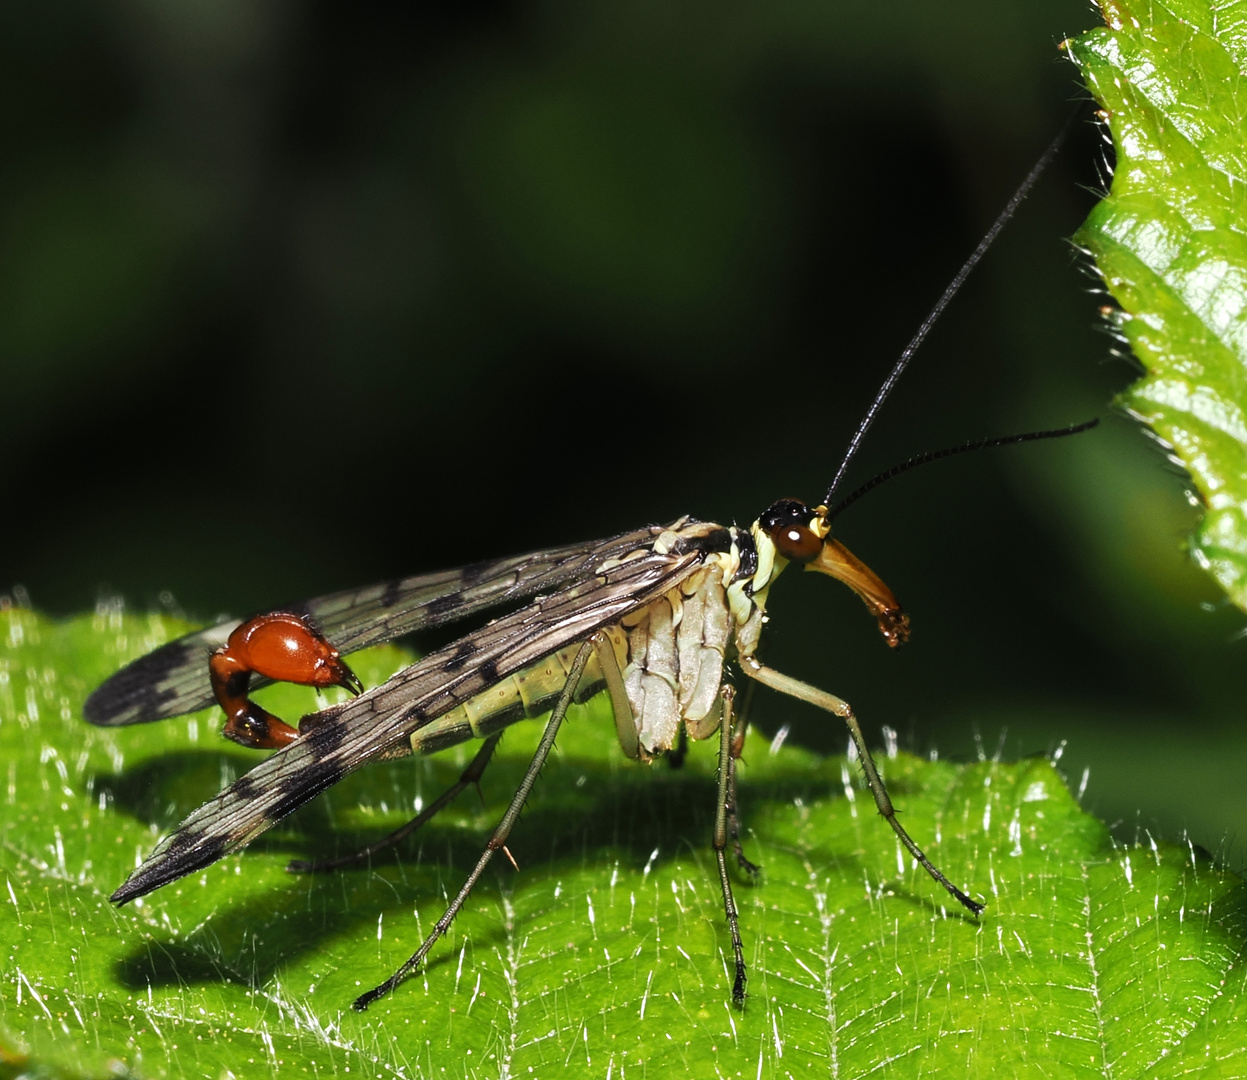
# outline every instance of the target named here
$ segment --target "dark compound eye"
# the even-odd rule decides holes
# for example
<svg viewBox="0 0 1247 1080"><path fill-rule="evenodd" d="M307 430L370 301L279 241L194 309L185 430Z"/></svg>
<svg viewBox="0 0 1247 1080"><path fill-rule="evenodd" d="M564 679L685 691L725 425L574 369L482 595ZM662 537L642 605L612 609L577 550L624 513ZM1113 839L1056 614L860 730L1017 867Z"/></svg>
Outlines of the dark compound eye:
<svg viewBox="0 0 1247 1080"><path fill-rule="evenodd" d="M770 537L778 552L786 559L801 563L806 563L817 557L823 547L823 541L812 531L804 525L788 523L775 525L769 531Z"/></svg>

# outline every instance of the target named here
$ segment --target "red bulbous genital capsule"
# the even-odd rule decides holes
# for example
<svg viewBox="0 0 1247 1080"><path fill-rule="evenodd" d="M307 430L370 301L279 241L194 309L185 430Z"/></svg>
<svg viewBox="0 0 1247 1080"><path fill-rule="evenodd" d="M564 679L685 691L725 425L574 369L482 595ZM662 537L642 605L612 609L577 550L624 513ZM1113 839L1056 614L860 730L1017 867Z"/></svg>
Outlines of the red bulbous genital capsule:
<svg viewBox="0 0 1247 1080"><path fill-rule="evenodd" d="M234 741L253 748L279 748L297 739L298 731L249 700L248 692L252 673L274 680L316 687L341 686L357 694L363 691L362 683L322 634L305 617L287 612L276 612L255 617L239 625L230 635L226 645L212 653L209 664L212 688L228 719L222 734Z"/></svg>
<svg viewBox="0 0 1247 1080"><path fill-rule="evenodd" d="M340 686L360 692L362 685L348 666L340 659L340 655L318 631L300 616L283 611L256 617L242 624L232 632L223 651L251 671L274 680L318 687Z"/></svg>

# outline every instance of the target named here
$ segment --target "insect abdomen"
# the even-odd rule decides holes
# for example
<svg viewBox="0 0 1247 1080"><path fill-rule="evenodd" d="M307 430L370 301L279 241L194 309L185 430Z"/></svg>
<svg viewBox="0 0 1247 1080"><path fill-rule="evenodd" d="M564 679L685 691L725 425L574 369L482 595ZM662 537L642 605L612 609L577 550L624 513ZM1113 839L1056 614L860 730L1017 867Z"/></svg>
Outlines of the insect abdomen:
<svg viewBox="0 0 1247 1080"><path fill-rule="evenodd" d="M629 662L622 676L636 723L639 742L649 754L670 750L675 744L682 723L692 739L705 738L718 728L717 696L722 680L723 662L732 622L722 579L722 566L716 564L682 582L680 586L625 620L628 637Z"/></svg>
<svg viewBox="0 0 1247 1080"><path fill-rule="evenodd" d="M552 654L540 661L502 680L424 726L412 732L410 739L413 752L427 754L476 738L482 738L523 719L536 717L548 712L562 691L581 643L576 643ZM604 679L596 655L589 660L574 700L579 703L588 699L605 687ZM627 662L627 640L622 630L614 626L603 631L610 641L621 665Z"/></svg>

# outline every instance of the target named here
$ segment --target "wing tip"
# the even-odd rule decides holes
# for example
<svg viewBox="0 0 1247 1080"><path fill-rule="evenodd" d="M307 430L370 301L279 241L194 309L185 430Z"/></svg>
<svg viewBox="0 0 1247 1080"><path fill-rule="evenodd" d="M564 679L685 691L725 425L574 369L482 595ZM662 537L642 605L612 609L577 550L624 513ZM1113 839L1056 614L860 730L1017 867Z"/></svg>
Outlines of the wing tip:
<svg viewBox="0 0 1247 1080"><path fill-rule="evenodd" d="M89 695L83 705L83 719L95 726L120 726L116 718L121 714L117 702L109 700L107 681Z"/></svg>
<svg viewBox="0 0 1247 1080"><path fill-rule="evenodd" d="M151 892L180 875L170 876L166 873L160 873L161 867L165 860L154 860L149 859L130 874L126 881L113 892L109 898L110 902L120 907Z"/></svg>
<svg viewBox="0 0 1247 1080"><path fill-rule="evenodd" d="M117 727L152 722L196 711L212 704L214 699L209 680L207 658L213 648L222 643L236 622L225 622L166 643L130 662L110 675L89 694L83 705L83 718L94 726Z"/></svg>
<svg viewBox="0 0 1247 1080"><path fill-rule="evenodd" d="M114 891L109 897L110 902L119 907L123 906L133 899L145 894L143 889L141 890L132 884L132 877L121 886Z"/></svg>
<svg viewBox="0 0 1247 1080"><path fill-rule="evenodd" d="M109 898L112 903L120 907L182 877L196 869L196 865L189 865L181 869L182 860L155 854L133 871L122 885L117 888Z"/></svg>
<svg viewBox="0 0 1247 1080"><path fill-rule="evenodd" d="M221 859L231 849L227 837L207 835L183 828L173 834L163 842L144 863L134 870L123 884L108 899L119 907L199 870L204 869Z"/></svg>

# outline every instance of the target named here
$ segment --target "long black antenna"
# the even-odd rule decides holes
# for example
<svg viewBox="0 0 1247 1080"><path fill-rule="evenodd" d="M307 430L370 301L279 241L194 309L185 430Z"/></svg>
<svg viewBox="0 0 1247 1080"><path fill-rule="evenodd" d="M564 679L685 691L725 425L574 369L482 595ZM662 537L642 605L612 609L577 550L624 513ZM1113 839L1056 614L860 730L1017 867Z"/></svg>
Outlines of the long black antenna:
<svg viewBox="0 0 1247 1080"><path fill-rule="evenodd" d="M900 356L892 370L880 388L850 441L834 478L823 500L823 505L829 505L862 441L885 401L934 324L1035 184L1062 144L1071 126L1071 118L1041 156L977 246L947 287Z"/></svg>
<svg viewBox="0 0 1247 1080"><path fill-rule="evenodd" d="M1096 418L1067 428L1038 431L993 438L985 438L956 446L917 455L875 476L839 502L826 516L826 521L831 521L850 505L871 490L886 481L919 466L971 451L1037 440L1068 436L1094 428L1100 421Z"/></svg>

